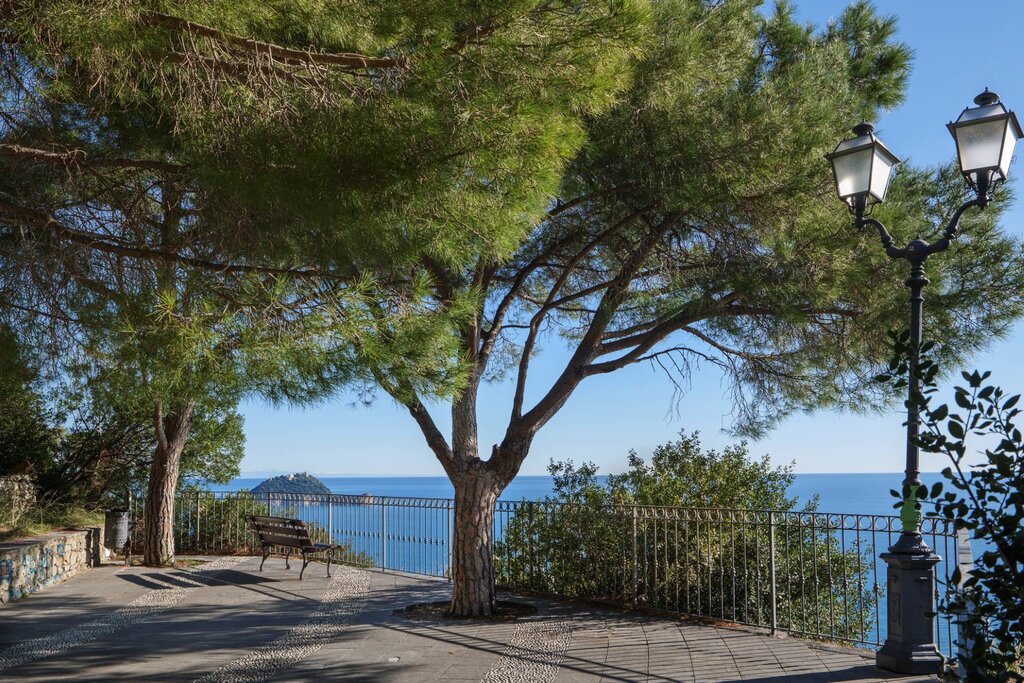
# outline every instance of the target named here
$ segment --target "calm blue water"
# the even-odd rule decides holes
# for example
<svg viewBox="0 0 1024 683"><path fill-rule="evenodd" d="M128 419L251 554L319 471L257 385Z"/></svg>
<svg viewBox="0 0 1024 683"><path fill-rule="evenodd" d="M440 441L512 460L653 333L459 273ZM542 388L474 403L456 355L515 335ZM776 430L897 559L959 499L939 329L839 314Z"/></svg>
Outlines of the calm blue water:
<svg viewBox="0 0 1024 683"><path fill-rule="evenodd" d="M819 500L818 509L823 512L870 514L894 514L892 507L894 500L889 493L889 489L899 489L903 473L870 473L866 474L797 474L789 495L798 498L798 509L817 494ZM447 477L322 477L321 479L334 493L437 498L452 498L454 491ZM540 500L552 493L552 478L548 476L520 476L513 481L501 496L505 500ZM209 485L210 490L231 491L253 488L265 479L241 477L223 485ZM921 478L929 486L943 477L937 473L924 473Z"/></svg>

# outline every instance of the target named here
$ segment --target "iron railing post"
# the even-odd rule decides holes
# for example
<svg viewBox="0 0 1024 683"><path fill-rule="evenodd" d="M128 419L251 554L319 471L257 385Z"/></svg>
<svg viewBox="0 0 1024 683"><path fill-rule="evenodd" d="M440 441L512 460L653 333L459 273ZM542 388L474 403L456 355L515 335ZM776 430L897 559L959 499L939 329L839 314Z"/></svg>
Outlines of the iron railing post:
<svg viewBox="0 0 1024 683"><path fill-rule="evenodd" d="M197 489L196 494L196 513L195 517L196 525L195 545L194 547L195 551L200 552L206 548L200 547L200 539L202 538L201 529L201 491Z"/></svg>
<svg viewBox="0 0 1024 683"><path fill-rule="evenodd" d="M972 600L965 600L964 611L957 615L956 619L957 635L955 651L951 646L951 655L957 662L957 668L958 680L967 682L968 678L968 673L964 664L975 644L976 632L967 622L976 606ZM956 566L960 569L961 581L959 585L949 587L951 591L964 592L963 583L969 578L974 565L974 561L969 532L965 529L956 531L955 542L957 549Z"/></svg>
<svg viewBox="0 0 1024 683"><path fill-rule="evenodd" d="M382 545L381 560L381 567L382 571L386 571L387 565L387 523L385 502L382 498L380 505L381 509L381 541Z"/></svg>
<svg viewBox="0 0 1024 683"><path fill-rule="evenodd" d="M446 571L449 582L453 580L452 573L453 541L453 501L449 500L445 502L447 525L447 569Z"/></svg>
<svg viewBox="0 0 1024 683"><path fill-rule="evenodd" d="M774 514L771 512L768 513L769 549L770 599L770 632L773 636L777 634L778 623L777 620L777 591L776 568L776 558Z"/></svg>
<svg viewBox="0 0 1024 683"><path fill-rule="evenodd" d="M638 514L636 506L632 506L632 600L633 609L638 606L638 592L639 588L638 565L637 530L637 518Z"/></svg>
<svg viewBox="0 0 1024 683"><path fill-rule="evenodd" d="M529 566L528 575L531 590L535 584L535 562L536 558L535 554L534 529L534 502L530 501L527 505L528 517L528 556Z"/></svg>
<svg viewBox="0 0 1024 683"><path fill-rule="evenodd" d="M328 537L326 542L333 545L333 494L329 494L327 497L327 529Z"/></svg>

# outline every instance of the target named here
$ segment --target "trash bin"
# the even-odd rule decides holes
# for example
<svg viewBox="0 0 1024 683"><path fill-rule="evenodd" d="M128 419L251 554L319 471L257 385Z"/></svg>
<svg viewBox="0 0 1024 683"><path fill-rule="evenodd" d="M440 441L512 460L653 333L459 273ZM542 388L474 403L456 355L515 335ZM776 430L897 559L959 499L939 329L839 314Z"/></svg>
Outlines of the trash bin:
<svg viewBox="0 0 1024 683"><path fill-rule="evenodd" d="M110 509L105 511L104 540L104 546L108 549L116 551L123 551L127 545L129 540L130 516L130 511L122 509Z"/></svg>

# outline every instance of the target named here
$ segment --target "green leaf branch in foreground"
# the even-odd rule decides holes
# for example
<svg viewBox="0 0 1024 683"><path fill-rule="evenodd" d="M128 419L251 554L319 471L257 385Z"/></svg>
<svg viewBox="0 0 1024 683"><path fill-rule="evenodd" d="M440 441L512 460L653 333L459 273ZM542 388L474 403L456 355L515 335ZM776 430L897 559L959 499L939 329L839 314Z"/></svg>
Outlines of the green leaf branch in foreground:
<svg viewBox="0 0 1024 683"><path fill-rule="evenodd" d="M1020 417L1019 394L1010 394L997 385L988 384L991 372L961 372L964 383L953 389L955 406L937 404L939 365L930 352L934 344L923 343L917 372L923 388L908 400L921 414L922 433L917 442L923 452L938 455L948 465L941 471L946 483L938 482L929 490L923 486L916 497L932 508L930 514L950 521L956 529L968 531L975 544L975 562L965 576L957 565L949 579L947 593L941 609L958 618L962 628L958 637L959 665L967 672L967 680L982 683L1020 680L1024 655L1024 499L1024 438L1018 425ZM912 351L906 335L893 335L896 350L888 372L880 378L902 388L907 385Z"/></svg>

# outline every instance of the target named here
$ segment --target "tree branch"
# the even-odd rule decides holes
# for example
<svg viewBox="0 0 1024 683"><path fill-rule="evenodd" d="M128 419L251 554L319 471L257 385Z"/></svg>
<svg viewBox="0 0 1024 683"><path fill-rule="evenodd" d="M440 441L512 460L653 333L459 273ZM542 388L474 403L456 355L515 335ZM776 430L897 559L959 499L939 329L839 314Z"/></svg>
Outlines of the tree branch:
<svg viewBox="0 0 1024 683"><path fill-rule="evenodd" d="M547 422L563 405L585 375L584 369L590 362L599 347L601 338L617 311L624 301L634 277L665 233L678 223L681 217L677 212L664 217L658 225L652 227L649 234L627 255L613 283L606 289L601 301L584 335L562 373L547 392L531 410L518 419L514 417L510 424L508 434L517 436L522 432L532 434Z"/></svg>
<svg viewBox="0 0 1024 683"><path fill-rule="evenodd" d="M632 212L599 234L588 242L562 267L562 271L549 291L547 299L531 319L529 332L521 354L512 409L512 421L521 419L529 364L535 346L541 323L553 306L553 302L575 268L591 250L627 225L657 208L655 203ZM618 276L608 283L605 289L605 302L610 289L622 285L623 271ZM632 273L627 278L632 280ZM635 269L639 269L642 262Z"/></svg>
<svg viewBox="0 0 1024 683"><path fill-rule="evenodd" d="M596 355L600 356L633 347L646 341L651 334L655 334L659 330L663 330L668 326L670 331L678 330L684 325L695 322L699 319L709 317L708 312L717 306L729 304L739 298L739 294L732 293L712 302L711 306L705 305L700 307L704 312L698 316L696 306L686 306L671 316L660 321L653 321L610 333L606 333L603 337L613 339L601 344Z"/></svg>
<svg viewBox="0 0 1024 683"><path fill-rule="evenodd" d="M406 66L408 61L403 58L374 57L353 53L321 53L294 49L227 33L211 27L159 12L146 12L143 16L143 23L151 26L165 28L204 37L245 48L276 61L326 66L342 66L350 68L393 68Z"/></svg>
<svg viewBox="0 0 1024 683"><path fill-rule="evenodd" d="M454 453L443 435L437 427L429 413L420 400L416 399L410 401L402 401L422 432L428 444L449 477L454 481L458 471L456 467L456 458Z"/></svg>
<svg viewBox="0 0 1024 683"><path fill-rule="evenodd" d="M10 157L19 160L28 160L54 164L59 164L70 167L107 168L127 169L133 168L156 171L167 173L176 173L185 170L184 166L167 162L140 159L118 158L91 158L84 150L74 149L59 151L53 151L26 147L14 144L0 144L0 156Z"/></svg>
<svg viewBox="0 0 1024 683"><path fill-rule="evenodd" d="M227 274L240 274L249 273L275 275L302 278L319 278L342 281L344 277L315 269L269 267L244 264L221 263L182 255L176 252L145 247L127 246L111 243L107 237L70 228L53 218L37 211L19 206L0 200L0 215L4 215L14 222L46 229L71 242L82 245L90 249L119 256L158 261L170 261L216 273Z"/></svg>

